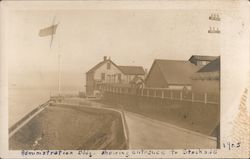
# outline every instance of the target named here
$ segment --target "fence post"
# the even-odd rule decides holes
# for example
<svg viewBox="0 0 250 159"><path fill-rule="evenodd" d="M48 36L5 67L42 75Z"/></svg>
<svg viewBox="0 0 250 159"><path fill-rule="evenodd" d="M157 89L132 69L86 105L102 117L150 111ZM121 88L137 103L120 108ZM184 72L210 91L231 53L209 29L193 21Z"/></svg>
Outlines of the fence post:
<svg viewBox="0 0 250 159"><path fill-rule="evenodd" d="M143 96L143 89L144 91L143 87L141 91L141 96Z"/></svg>
<svg viewBox="0 0 250 159"><path fill-rule="evenodd" d="M182 102L182 91L180 91L180 99Z"/></svg>
<svg viewBox="0 0 250 159"><path fill-rule="evenodd" d="M173 98L173 93L174 92L170 91L170 96L172 100Z"/></svg>
<svg viewBox="0 0 250 159"><path fill-rule="evenodd" d="M205 93L204 96L204 101L206 105L207 102L207 93Z"/></svg>
<svg viewBox="0 0 250 159"><path fill-rule="evenodd" d="M154 90L154 97L156 97L156 90Z"/></svg>
<svg viewBox="0 0 250 159"><path fill-rule="evenodd" d="M194 102L194 93L192 91L192 102Z"/></svg>
<svg viewBox="0 0 250 159"><path fill-rule="evenodd" d="M147 96L149 96L149 89L147 89Z"/></svg>
<svg viewBox="0 0 250 159"><path fill-rule="evenodd" d="M164 90L162 90L162 98L164 98Z"/></svg>

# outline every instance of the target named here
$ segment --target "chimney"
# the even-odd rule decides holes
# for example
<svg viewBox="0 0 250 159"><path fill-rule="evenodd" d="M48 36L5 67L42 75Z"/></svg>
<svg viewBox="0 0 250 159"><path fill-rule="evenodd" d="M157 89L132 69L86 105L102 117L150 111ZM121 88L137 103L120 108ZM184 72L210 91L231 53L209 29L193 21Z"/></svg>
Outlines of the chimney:
<svg viewBox="0 0 250 159"><path fill-rule="evenodd" d="M107 60L107 56L104 56L103 59L105 62Z"/></svg>

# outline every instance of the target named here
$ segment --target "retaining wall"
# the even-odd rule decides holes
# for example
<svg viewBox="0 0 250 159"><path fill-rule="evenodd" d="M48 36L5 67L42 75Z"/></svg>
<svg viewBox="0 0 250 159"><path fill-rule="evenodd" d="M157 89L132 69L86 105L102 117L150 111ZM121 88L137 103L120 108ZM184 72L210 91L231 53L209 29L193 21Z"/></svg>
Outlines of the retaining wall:
<svg viewBox="0 0 250 159"><path fill-rule="evenodd" d="M219 104L215 104L200 102L183 101L164 98L149 97L145 96L140 96L128 94L122 94L109 92L105 92L102 101L104 102L123 109L141 114L163 121L174 124L181 127L195 131L203 133L203 134L217 136L219 133L213 133L216 128L219 124L220 114L220 109Z"/></svg>

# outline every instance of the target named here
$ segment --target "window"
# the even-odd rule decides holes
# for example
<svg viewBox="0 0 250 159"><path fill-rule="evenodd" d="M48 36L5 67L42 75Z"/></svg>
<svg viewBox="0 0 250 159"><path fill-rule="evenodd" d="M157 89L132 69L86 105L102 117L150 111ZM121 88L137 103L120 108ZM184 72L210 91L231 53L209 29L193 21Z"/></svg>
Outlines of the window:
<svg viewBox="0 0 250 159"><path fill-rule="evenodd" d="M105 73L102 73L101 76L101 80L104 81L105 81Z"/></svg>
<svg viewBox="0 0 250 159"><path fill-rule="evenodd" d="M92 77L89 75L87 75L87 81L91 81Z"/></svg>
<svg viewBox="0 0 250 159"><path fill-rule="evenodd" d="M110 69L111 66L110 63L107 63L107 69Z"/></svg>
<svg viewBox="0 0 250 159"><path fill-rule="evenodd" d="M198 61L198 65L200 66L204 66L208 64L210 62L206 61Z"/></svg>
<svg viewBox="0 0 250 159"><path fill-rule="evenodd" d="M121 74L119 72L118 77L118 82L121 83Z"/></svg>
<svg viewBox="0 0 250 159"><path fill-rule="evenodd" d="M107 75L108 80L109 84L111 82L111 78L110 75Z"/></svg>
<svg viewBox="0 0 250 159"><path fill-rule="evenodd" d="M115 75L112 75L112 82L115 83Z"/></svg>
<svg viewBox="0 0 250 159"><path fill-rule="evenodd" d="M206 61L201 61L202 65L204 66L209 63Z"/></svg>

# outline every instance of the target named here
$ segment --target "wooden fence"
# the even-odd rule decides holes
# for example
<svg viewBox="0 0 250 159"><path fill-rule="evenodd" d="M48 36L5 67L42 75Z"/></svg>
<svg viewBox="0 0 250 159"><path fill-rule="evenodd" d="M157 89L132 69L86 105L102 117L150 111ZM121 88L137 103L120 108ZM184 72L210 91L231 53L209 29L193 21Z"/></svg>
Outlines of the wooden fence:
<svg viewBox="0 0 250 159"><path fill-rule="evenodd" d="M119 94L124 94L138 96L146 97L157 98L166 99L183 101L198 102L208 104L219 104L219 94L208 93L204 93L194 92L187 90L186 91L182 90L167 89L161 88L142 88L142 89L130 87L125 87L110 85L106 84L101 86L101 91L103 92L107 92Z"/></svg>

